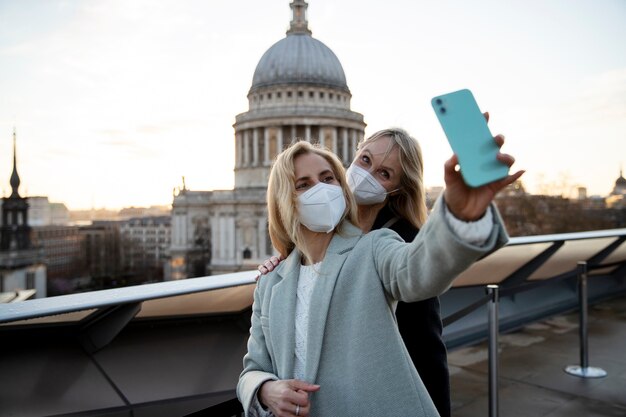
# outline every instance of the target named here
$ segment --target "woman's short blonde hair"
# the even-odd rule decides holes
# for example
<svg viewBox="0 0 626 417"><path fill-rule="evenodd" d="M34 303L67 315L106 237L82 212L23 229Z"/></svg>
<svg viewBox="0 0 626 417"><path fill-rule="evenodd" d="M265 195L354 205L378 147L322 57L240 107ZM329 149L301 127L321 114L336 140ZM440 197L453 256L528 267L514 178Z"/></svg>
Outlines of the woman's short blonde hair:
<svg viewBox="0 0 626 417"><path fill-rule="evenodd" d="M400 128L389 128L377 132L360 142L357 149L359 149L381 138L386 137L391 138L393 144L388 151L389 152L396 145L399 149L399 158L402 172L399 191L389 195L387 204L395 214L407 220L417 228L421 228L425 221L427 216L427 209L425 199L425 192L423 180L424 173L423 168L423 160L421 148L417 140L409 135L406 131Z"/></svg>
<svg viewBox="0 0 626 417"><path fill-rule="evenodd" d="M295 188L295 160L298 156L312 153L321 156L330 164L331 168L343 191L346 202L346 210L335 231L341 232L341 225L345 219L358 226L358 220L355 201L345 179L345 170L341 162L336 155L327 149L305 141L298 141L280 153L277 157L270 172L267 193L267 202L269 229L270 238L275 249L280 253L282 257L286 257L296 247L310 260L309 254L303 239L302 226L299 219L298 206L298 195Z"/></svg>

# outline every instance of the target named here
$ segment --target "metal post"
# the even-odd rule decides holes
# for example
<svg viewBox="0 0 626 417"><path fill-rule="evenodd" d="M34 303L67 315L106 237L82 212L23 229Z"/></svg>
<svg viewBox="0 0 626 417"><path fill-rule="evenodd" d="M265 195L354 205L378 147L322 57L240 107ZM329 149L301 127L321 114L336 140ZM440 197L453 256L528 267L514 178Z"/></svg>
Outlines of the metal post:
<svg viewBox="0 0 626 417"><path fill-rule="evenodd" d="M488 305L488 309L489 339L488 344L489 374L489 417L497 417L499 413L498 390L498 333L499 329L498 314L499 290L499 285L488 285L485 290L492 297Z"/></svg>
<svg viewBox="0 0 626 417"><path fill-rule="evenodd" d="M585 378L599 378L607 375L606 371L600 368L592 367L588 367L588 318L587 273L587 264L584 260L577 263L578 291L580 309L579 320L579 333L580 355L580 365L569 365L564 369L568 374Z"/></svg>

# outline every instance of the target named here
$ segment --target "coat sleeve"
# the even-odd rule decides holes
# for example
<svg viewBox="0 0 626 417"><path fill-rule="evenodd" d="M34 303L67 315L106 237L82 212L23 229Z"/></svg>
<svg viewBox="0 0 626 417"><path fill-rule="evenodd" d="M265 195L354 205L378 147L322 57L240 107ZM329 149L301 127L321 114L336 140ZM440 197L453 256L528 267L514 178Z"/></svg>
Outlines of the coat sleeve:
<svg viewBox="0 0 626 417"><path fill-rule="evenodd" d="M455 278L477 260L496 250L508 242L508 237L503 223L495 205L491 206L494 214L492 230L486 242L480 246L473 245L459 238L453 231L445 219L444 210L444 201L440 198L416 238L410 243L404 243L392 232L381 229L378 235L372 239L372 249L377 271L387 293L397 300L412 302L440 295L448 289Z"/></svg>
<svg viewBox="0 0 626 417"><path fill-rule="evenodd" d="M251 321L250 335L247 346L247 352L243 359L243 370L240 375L237 387L237 396L243 407L245 416L252 416L256 415L254 408L254 399L260 386L266 381L279 379L276 375L272 373L273 368L271 358L267 348L265 337L261 325L261 302L262 298L259 283L255 290Z"/></svg>

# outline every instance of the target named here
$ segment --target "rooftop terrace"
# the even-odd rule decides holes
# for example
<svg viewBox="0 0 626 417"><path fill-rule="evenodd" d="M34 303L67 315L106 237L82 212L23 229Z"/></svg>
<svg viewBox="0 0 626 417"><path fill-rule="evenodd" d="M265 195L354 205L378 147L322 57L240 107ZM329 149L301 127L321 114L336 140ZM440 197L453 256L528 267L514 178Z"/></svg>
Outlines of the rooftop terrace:
<svg viewBox="0 0 626 417"><path fill-rule="evenodd" d="M589 365L607 370L607 377L595 379L586 379L570 375L563 370L567 365L579 365L578 312L556 316L527 325L517 331L500 336L499 385L500 415L510 417L522 416L543 417L621 417L626 416L626 297L622 296L595 305L589 309ZM458 417L488 416L487 342L472 346L458 348L449 352L453 416Z"/></svg>
<svg viewBox="0 0 626 417"><path fill-rule="evenodd" d="M221 403L235 404L234 391L246 346L255 271L0 304L0 416L182 416L187 414L232 416L235 409L217 413ZM457 279L453 288L441 297L445 339L450 351L454 416L486 416L490 413L485 341L488 335L486 284L498 284L500 291L499 313L500 349L498 388L502 416L626 416L626 354L626 246L626 229L517 238L504 248L477 262ZM600 379L584 379L564 373L564 366L579 364L578 313L577 286L580 260L588 266L588 298L591 305L589 327L590 365L604 368L609 375Z"/></svg>

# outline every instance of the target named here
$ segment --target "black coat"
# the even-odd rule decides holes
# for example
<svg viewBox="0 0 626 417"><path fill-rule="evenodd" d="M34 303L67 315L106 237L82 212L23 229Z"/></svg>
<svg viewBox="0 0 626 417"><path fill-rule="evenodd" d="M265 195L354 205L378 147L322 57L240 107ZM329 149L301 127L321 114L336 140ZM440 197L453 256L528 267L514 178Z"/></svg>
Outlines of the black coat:
<svg viewBox="0 0 626 417"><path fill-rule="evenodd" d="M442 336L442 327L439 299L436 297L412 303L399 302L396 311L396 317L400 333L413 362L441 417L447 417L451 416L449 374L447 362L447 351ZM413 241L419 230L406 220L395 215L386 205L379 213L373 225L372 230L387 227L399 234L407 243ZM395 218L391 225L387 224Z"/></svg>

